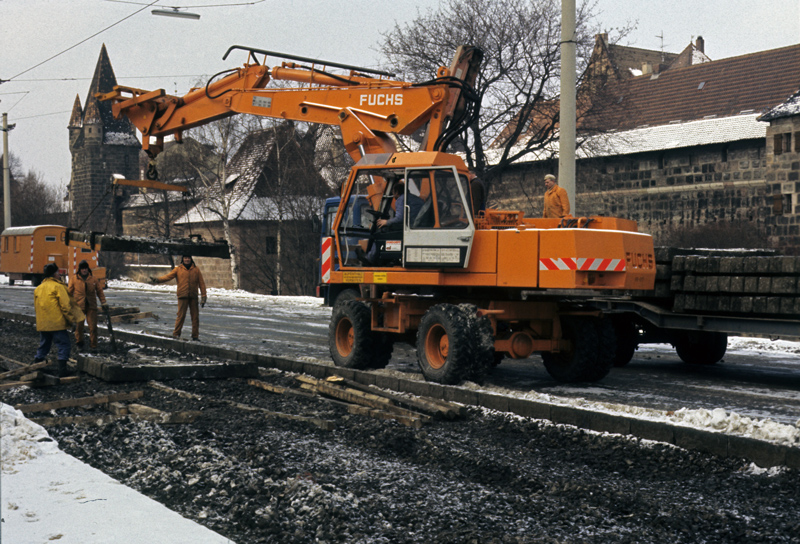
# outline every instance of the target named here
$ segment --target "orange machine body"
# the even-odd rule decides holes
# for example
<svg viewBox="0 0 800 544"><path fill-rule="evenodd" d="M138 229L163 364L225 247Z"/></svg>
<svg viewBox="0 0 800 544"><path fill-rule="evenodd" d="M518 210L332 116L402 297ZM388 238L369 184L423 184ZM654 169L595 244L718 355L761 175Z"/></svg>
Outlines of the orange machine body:
<svg viewBox="0 0 800 544"><path fill-rule="evenodd" d="M7 275L11 284L17 281L29 280L36 286L42 280L44 267L51 262L57 264L65 281L77 272L78 265L83 259L88 262L94 276L105 284L105 268L98 266L98 252L84 244L72 242L67 246L66 237L66 227L55 225L39 225L6 228L0 235L0 272Z"/></svg>

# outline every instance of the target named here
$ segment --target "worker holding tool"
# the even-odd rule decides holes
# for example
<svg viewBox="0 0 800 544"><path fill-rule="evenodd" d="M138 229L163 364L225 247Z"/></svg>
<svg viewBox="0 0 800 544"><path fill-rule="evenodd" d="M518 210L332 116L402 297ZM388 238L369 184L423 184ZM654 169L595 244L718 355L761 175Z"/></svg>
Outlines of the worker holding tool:
<svg viewBox="0 0 800 544"><path fill-rule="evenodd" d="M76 303L84 313L88 324L90 341L90 349L97 350L97 328L98 310L97 299L99 298L103 311L108 313L108 307L101 283L94 277L87 261L83 259L78 266L78 272L70 280L68 287L68 294L74 298ZM76 322L75 337L77 347L82 350L84 346L84 321Z"/></svg>
<svg viewBox="0 0 800 544"><path fill-rule="evenodd" d="M35 356L34 364L45 360L54 342L57 348L57 376L62 377L67 375L67 362L70 355L71 345L67 328L78 319L83 320L84 316L77 307L73 310L71 299L66 286L62 281L58 266L54 263L49 263L44 268L44 278L41 284L34 290L34 302L37 330L40 334L40 344Z"/></svg>
<svg viewBox="0 0 800 544"><path fill-rule="evenodd" d="M547 174L544 179L546 191L544 197L543 218L562 218L570 215L570 205L568 195L565 189L559 186L555 176L551 174Z"/></svg>
<svg viewBox="0 0 800 544"><path fill-rule="evenodd" d="M183 255L181 264L165 275L160 277L150 276L151 283L156 284L165 283L173 279L177 279L178 311L172 338L180 338L182 329L188 308L191 314L192 330L192 340L199 341L199 323L198 288L200 293L200 305L204 307L207 300L206 288L202 274L190 255Z"/></svg>

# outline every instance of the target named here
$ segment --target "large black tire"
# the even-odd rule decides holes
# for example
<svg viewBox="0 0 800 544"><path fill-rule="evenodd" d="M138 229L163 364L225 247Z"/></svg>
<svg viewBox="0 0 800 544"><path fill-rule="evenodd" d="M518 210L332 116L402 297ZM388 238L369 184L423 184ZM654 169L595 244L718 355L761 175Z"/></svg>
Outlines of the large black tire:
<svg viewBox="0 0 800 544"><path fill-rule="evenodd" d="M338 293L335 298L332 302L331 306L335 306L349 301L354 300L361 296L360 291L354 288L347 288Z"/></svg>
<svg viewBox="0 0 800 544"><path fill-rule="evenodd" d="M622 317L613 319L617 341L616 350L613 363L615 367L624 367L631 361L638 346L638 331L634 323L629 319Z"/></svg>
<svg viewBox="0 0 800 544"><path fill-rule="evenodd" d="M676 349L678 355L684 363L699 365L711 365L715 364L721 360L725 354L727 347L727 334L718 332L702 331L682 331L676 334L673 343Z"/></svg>
<svg viewBox="0 0 800 544"><path fill-rule="evenodd" d="M393 346L392 342L386 340L386 335L371 331L371 316L369 308L366 304L356 301L348 301L334 306L329 330L329 347L332 358L336 366L355 369L382 368L386 366L390 360Z"/></svg>
<svg viewBox="0 0 800 544"><path fill-rule="evenodd" d="M463 308L449 304L440 304L432 307L427 311L421 320L417 335L417 356L419 366L426 380L443 384L456 384L470 375L473 369L473 355L471 351L474 345L470 337L472 330L469 317Z"/></svg>
<svg viewBox="0 0 800 544"><path fill-rule="evenodd" d="M41 276L37 274L38 275L32 275L31 278L31 283L33 287L37 287L41 284L42 278Z"/></svg>
<svg viewBox="0 0 800 544"><path fill-rule="evenodd" d="M615 360L617 353L617 338L613 322L607 318L592 319L598 336L598 348L597 359L593 367L588 369L582 381L586 381L593 382L598 381L606 377L614 366Z"/></svg>
<svg viewBox="0 0 800 544"><path fill-rule="evenodd" d="M459 306L468 320L470 329L469 338L473 345L470 350L473 358L471 372L465 377L477 383L482 383L484 379L488 376L495 364L494 333L490 319L486 316L480 317L477 316L477 306L470 304L460 304Z"/></svg>
<svg viewBox="0 0 800 544"><path fill-rule="evenodd" d="M598 357L599 344L597 330L592 320L584 317L563 317L561 321L562 333L564 338L571 341L572 345L570 350L556 353L543 351L542 356L545 368L552 378L560 382L571 383L586 381L595 365Z"/></svg>
<svg viewBox="0 0 800 544"><path fill-rule="evenodd" d="M13 279L9 279L8 282L9 286L13 286L15 284L15 280Z"/></svg>

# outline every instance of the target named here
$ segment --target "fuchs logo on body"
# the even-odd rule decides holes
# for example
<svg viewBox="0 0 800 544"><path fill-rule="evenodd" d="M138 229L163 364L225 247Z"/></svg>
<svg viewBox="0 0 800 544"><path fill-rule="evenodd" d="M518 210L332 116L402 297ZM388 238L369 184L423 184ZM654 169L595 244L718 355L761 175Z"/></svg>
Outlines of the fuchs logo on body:
<svg viewBox="0 0 800 544"><path fill-rule="evenodd" d="M378 106L399 106L403 104L403 93L375 93L373 94L364 94L360 95L360 100L359 105Z"/></svg>

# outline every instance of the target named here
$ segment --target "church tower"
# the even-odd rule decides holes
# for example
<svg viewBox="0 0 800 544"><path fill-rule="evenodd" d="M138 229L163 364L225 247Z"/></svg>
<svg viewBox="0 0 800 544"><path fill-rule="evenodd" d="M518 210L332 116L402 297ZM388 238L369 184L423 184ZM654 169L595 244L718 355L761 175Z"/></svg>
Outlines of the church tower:
<svg viewBox="0 0 800 544"><path fill-rule="evenodd" d="M114 192L111 184L112 174L120 174L128 179L139 179L139 155L141 147L133 127L127 118L114 119L110 103L97 101L93 94L110 92L117 83L105 45L103 43L83 110L78 96L75 101L68 128L72 164L69 197L71 205L70 226L79 230L122 234L120 220L112 216ZM119 186L117 197L121 195Z"/></svg>

